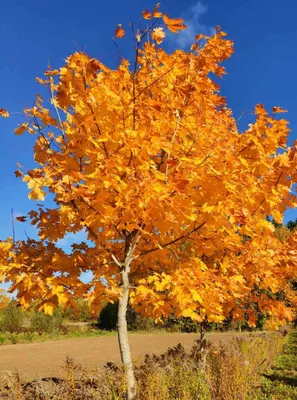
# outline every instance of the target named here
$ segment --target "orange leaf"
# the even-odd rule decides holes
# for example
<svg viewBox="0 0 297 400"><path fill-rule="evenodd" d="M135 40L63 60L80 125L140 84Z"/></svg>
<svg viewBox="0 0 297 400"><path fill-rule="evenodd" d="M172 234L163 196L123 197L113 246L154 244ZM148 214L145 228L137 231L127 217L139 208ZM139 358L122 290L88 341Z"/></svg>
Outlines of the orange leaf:
<svg viewBox="0 0 297 400"><path fill-rule="evenodd" d="M142 15L144 19L150 20L152 18L152 14L147 10L143 10L145 11L142 11Z"/></svg>
<svg viewBox="0 0 297 400"><path fill-rule="evenodd" d="M273 112L274 113L282 113L287 112L287 110L280 108L282 107L275 106L275 108L274 106L272 110Z"/></svg>
<svg viewBox="0 0 297 400"><path fill-rule="evenodd" d="M117 38L121 38L125 35L125 31L124 30L121 26L121 24L118 24L117 28L116 29L115 34Z"/></svg>
<svg viewBox="0 0 297 400"><path fill-rule="evenodd" d="M195 40L198 41L205 38L205 35L204 34L200 34L195 36Z"/></svg>
<svg viewBox="0 0 297 400"><path fill-rule="evenodd" d="M152 19L152 17L156 18L160 18L164 15L162 13L158 11L159 8L161 3L157 3L154 8L152 13L151 14L148 10L144 10L142 13L143 18L148 20Z"/></svg>
<svg viewBox="0 0 297 400"><path fill-rule="evenodd" d="M152 16L153 14L153 17L157 18L161 18L163 15L162 13L158 11L159 8L161 3L157 3L154 8L153 12Z"/></svg>
<svg viewBox="0 0 297 400"><path fill-rule="evenodd" d="M168 14L164 14L163 20L169 30L174 33L178 33L177 32L186 28L186 25L183 24L184 20L179 18L173 19L170 18L166 15Z"/></svg>
<svg viewBox="0 0 297 400"><path fill-rule="evenodd" d="M20 135L24 133L24 132L28 127L28 123L23 123L23 124L19 126L19 127L14 130L14 131L16 135Z"/></svg>
<svg viewBox="0 0 297 400"><path fill-rule="evenodd" d="M164 32L162 27L159 27L154 29L151 35L152 39L156 41L158 43L156 44L161 44L163 40L166 36L165 32Z"/></svg>
<svg viewBox="0 0 297 400"><path fill-rule="evenodd" d="M19 216L15 218L17 219L16 220L20 222L26 222L27 217L25 216Z"/></svg>
<svg viewBox="0 0 297 400"><path fill-rule="evenodd" d="M22 177L23 175L23 174L20 170L16 170L14 173L16 177Z"/></svg>
<svg viewBox="0 0 297 400"><path fill-rule="evenodd" d="M267 111L265 109L263 104L257 104L255 107L255 114L258 115L267 115Z"/></svg>
<svg viewBox="0 0 297 400"><path fill-rule="evenodd" d="M9 116L9 115L8 111L3 108L0 108L0 116L2 116L4 118L8 118Z"/></svg>

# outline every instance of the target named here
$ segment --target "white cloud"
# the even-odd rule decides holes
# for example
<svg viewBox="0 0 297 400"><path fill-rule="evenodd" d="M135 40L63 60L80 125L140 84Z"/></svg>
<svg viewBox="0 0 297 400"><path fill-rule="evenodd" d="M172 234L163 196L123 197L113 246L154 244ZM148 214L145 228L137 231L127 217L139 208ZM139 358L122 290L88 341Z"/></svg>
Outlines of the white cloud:
<svg viewBox="0 0 297 400"><path fill-rule="evenodd" d="M190 7L190 9L185 12L182 17L185 21L186 29L176 34L171 34L170 37L171 41L175 43L179 48L186 49L190 47L194 42L194 37L198 34L202 34L211 35L215 32L215 28L211 26L205 25L202 21L204 15L208 10L206 5L199 1L198 0L195 4Z"/></svg>

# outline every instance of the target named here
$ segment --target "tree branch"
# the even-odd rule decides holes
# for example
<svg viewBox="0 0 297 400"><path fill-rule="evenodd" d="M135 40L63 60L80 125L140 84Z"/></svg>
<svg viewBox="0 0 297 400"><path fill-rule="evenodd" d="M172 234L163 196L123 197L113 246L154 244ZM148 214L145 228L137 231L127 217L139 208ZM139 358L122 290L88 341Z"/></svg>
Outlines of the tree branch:
<svg viewBox="0 0 297 400"><path fill-rule="evenodd" d="M166 243L162 244L160 244L160 247L156 247L149 250L144 251L139 254L139 257L161 249L159 248L165 248L183 239L185 239L189 237L192 234L197 231L205 225L206 221L204 221L199 225L186 234L183 235Z"/></svg>

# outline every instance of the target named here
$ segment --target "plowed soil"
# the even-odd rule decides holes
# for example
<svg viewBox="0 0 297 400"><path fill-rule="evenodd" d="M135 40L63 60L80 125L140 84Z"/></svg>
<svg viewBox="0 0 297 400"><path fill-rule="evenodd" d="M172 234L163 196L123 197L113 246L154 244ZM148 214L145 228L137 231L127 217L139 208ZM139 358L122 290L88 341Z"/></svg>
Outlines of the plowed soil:
<svg viewBox="0 0 297 400"><path fill-rule="evenodd" d="M83 338L67 340L0 346L0 371L18 371L30 378L45 377L64 377L63 365L67 356L73 358L76 363L91 367L96 366L103 366L107 361L116 362L120 362L120 357L117 340L117 336L104 336L100 337ZM168 347L172 347L180 343L187 349L190 349L198 337L198 334L174 333L167 334L129 334L132 353L134 360L139 360L147 353L152 353L159 354L167 350ZM208 334L207 337L210 342L215 343L222 341L230 340L236 336L245 335L245 333L229 333L224 333Z"/></svg>

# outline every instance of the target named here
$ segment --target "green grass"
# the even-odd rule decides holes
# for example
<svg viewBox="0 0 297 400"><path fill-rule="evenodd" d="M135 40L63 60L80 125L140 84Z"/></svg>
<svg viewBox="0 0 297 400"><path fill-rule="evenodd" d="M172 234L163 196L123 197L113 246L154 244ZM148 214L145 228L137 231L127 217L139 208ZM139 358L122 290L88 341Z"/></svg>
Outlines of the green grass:
<svg viewBox="0 0 297 400"><path fill-rule="evenodd" d="M114 335L117 333L115 332L104 331L95 329L93 330L75 330L65 333L59 331L51 333L42 333L40 334L36 332L6 333L0 333L0 345L7 345L20 343L24 343L41 342L57 340L66 340L78 338L95 337L106 335Z"/></svg>
<svg viewBox="0 0 297 400"><path fill-rule="evenodd" d="M251 399L254 400L297 400L297 332L294 331L289 334L288 340L281 355L277 359L272 369L264 375L263 380L264 378L263 384L259 392L260 393Z"/></svg>

